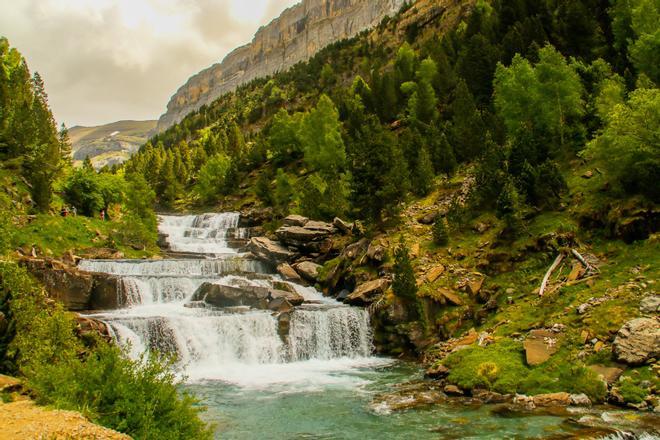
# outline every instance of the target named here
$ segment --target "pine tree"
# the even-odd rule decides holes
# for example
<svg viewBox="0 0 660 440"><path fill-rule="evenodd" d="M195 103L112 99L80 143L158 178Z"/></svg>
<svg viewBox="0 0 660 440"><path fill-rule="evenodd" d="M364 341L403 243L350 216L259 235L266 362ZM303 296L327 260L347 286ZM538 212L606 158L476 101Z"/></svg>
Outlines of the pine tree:
<svg viewBox="0 0 660 440"><path fill-rule="evenodd" d="M411 177L413 192L419 196L425 196L429 194L432 188L434 176L433 167L430 155L426 146L424 144L417 153L417 157L414 164L414 169Z"/></svg>
<svg viewBox="0 0 660 440"><path fill-rule="evenodd" d="M521 226L521 204L519 198L518 192L513 182L509 179L504 185L501 193L496 202L496 213L497 217L505 221L506 226L509 232L513 233L517 233Z"/></svg>
<svg viewBox="0 0 660 440"><path fill-rule="evenodd" d="M449 242L449 237L447 227L446 227L444 218L438 217L435 221L432 229L433 239L434 243L439 246L446 246Z"/></svg>
<svg viewBox="0 0 660 440"><path fill-rule="evenodd" d="M415 301L417 298L417 286L414 271L411 262L407 246L402 237L399 242L399 244L395 251L395 262L393 270L394 274L392 288L395 295L400 298L407 301Z"/></svg>
<svg viewBox="0 0 660 440"><path fill-rule="evenodd" d="M458 159L462 161L466 161L476 158L482 150L485 138L485 129L483 121L474 101L473 97L465 82L460 80L455 91L455 98L451 105L451 110L452 116L450 128L451 140L451 144L455 146L455 152Z"/></svg>
<svg viewBox="0 0 660 440"><path fill-rule="evenodd" d="M72 149L68 131L66 125L62 122L61 127L59 134L59 146L61 159L60 160L64 167L70 167L72 163Z"/></svg>

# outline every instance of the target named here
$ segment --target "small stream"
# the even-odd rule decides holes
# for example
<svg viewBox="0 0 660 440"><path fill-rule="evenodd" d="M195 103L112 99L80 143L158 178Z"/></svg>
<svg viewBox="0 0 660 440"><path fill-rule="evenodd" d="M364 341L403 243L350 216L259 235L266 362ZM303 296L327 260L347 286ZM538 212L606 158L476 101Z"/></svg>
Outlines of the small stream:
<svg viewBox="0 0 660 440"><path fill-rule="evenodd" d="M206 282L235 287L270 287L284 281L269 268L240 251L249 237L249 231L239 227L239 215L234 213L193 216L159 216L159 231L168 236L169 250L182 256L165 260L81 261L81 269L120 276L123 308L91 315L107 323L117 341L130 348L131 356L137 357L145 351L154 350L176 354L186 379L184 387L195 394L208 409L202 417L216 425L216 438L231 439L517 439L603 438L603 430L589 434L567 420L567 414L549 414L526 417L489 406L468 406L458 403L392 413L385 404L374 404L374 397L398 390L400 383L423 380L421 370L414 364L373 356L368 312L324 297L313 288L288 283L306 302L291 313L287 334L283 335L274 312L244 308L218 309L192 299L195 291ZM577 410L569 417L605 417L602 411ZM610 417L618 417L618 413L609 411Z"/></svg>

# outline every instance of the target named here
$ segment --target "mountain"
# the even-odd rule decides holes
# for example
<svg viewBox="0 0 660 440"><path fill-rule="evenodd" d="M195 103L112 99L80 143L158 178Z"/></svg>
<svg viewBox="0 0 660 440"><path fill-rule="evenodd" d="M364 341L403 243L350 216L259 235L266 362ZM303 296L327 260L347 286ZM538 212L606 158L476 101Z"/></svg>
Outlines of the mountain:
<svg viewBox="0 0 660 440"><path fill-rule="evenodd" d="M160 117L157 128L160 132L181 121L186 115L202 106L210 103L222 95L251 80L282 71L301 61L309 59L320 50L337 41L355 36L360 32L377 24L385 17L393 14L404 4L404 0L377 0L373 1L351 0L303 0L302 2L286 10L269 24L259 29L250 43L234 50L220 63L214 65L190 78L173 96L167 106L167 112Z"/></svg>
<svg viewBox="0 0 660 440"><path fill-rule="evenodd" d="M96 168L101 168L106 165L111 166L115 164L122 163L138 150L146 141L155 128L158 121L120 121L96 127L89 127L77 126L70 129L69 134L71 141L74 160L82 161L88 156Z"/></svg>

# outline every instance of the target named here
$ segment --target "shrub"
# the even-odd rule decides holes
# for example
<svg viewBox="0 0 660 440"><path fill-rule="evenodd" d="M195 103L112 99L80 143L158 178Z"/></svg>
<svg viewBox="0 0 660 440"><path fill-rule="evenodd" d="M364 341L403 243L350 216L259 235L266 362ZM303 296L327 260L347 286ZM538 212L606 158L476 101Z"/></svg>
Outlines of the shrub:
<svg viewBox="0 0 660 440"><path fill-rule="evenodd" d="M448 245L449 241L448 231L443 218L438 218L435 222L432 229L433 239L434 243L440 246L444 246Z"/></svg>
<svg viewBox="0 0 660 440"><path fill-rule="evenodd" d="M627 402L635 404L640 403L644 400L647 395L647 391L635 383L632 379L628 377L624 377L621 381L619 386L619 390L625 402Z"/></svg>

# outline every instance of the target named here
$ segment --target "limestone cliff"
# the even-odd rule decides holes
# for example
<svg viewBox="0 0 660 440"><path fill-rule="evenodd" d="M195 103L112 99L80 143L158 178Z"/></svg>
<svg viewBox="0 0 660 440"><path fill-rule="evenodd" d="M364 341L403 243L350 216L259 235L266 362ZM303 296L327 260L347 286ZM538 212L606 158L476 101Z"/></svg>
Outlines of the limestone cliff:
<svg viewBox="0 0 660 440"><path fill-rule="evenodd" d="M186 84L179 89L169 102L166 113L160 117L157 129L161 131L182 120L186 115L204 105L210 103L222 95L253 79L269 75L286 69L301 61L307 60L323 48L334 42L354 36L363 30L378 24L385 16L394 14L403 4L405 0L303 0L302 2L286 10L277 18L257 31L251 43L233 50L221 63L214 65L190 78Z"/></svg>

